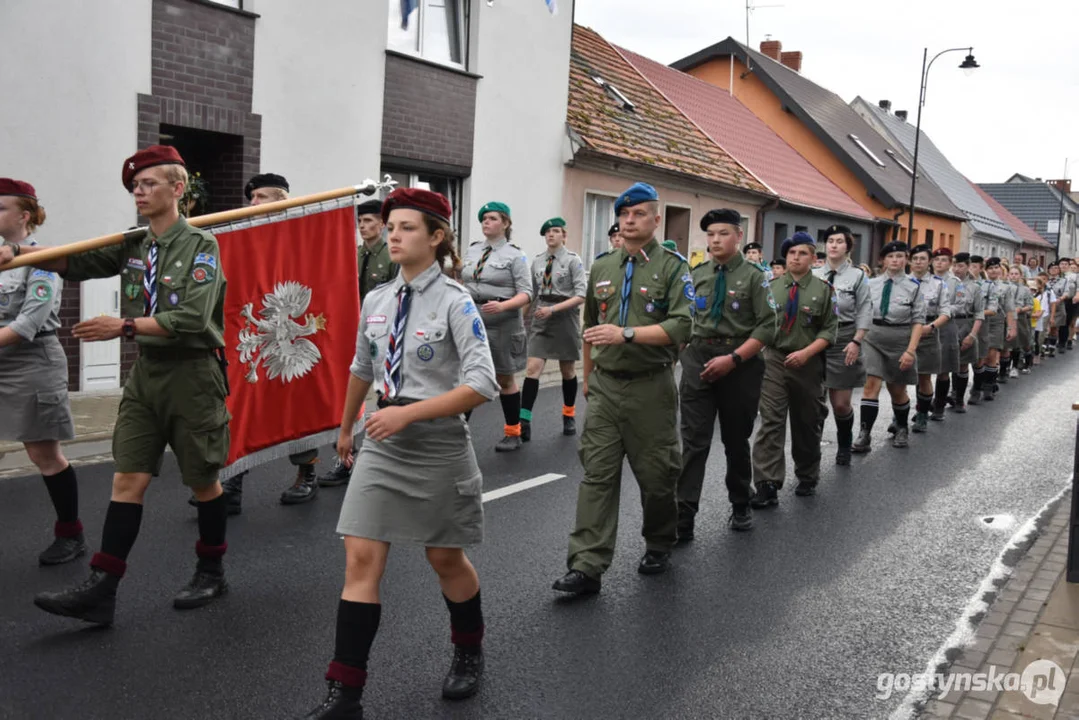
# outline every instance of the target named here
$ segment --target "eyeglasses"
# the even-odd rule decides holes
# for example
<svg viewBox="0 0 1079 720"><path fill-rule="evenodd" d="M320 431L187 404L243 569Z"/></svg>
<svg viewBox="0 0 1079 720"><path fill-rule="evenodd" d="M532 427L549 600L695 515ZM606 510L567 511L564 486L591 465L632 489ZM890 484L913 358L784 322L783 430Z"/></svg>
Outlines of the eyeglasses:
<svg viewBox="0 0 1079 720"><path fill-rule="evenodd" d="M137 190L141 190L146 193L151 193L159 186L167 184L162 182L145 180L141 181L133 182L130 187L130 193L134 194Z"/></svg>

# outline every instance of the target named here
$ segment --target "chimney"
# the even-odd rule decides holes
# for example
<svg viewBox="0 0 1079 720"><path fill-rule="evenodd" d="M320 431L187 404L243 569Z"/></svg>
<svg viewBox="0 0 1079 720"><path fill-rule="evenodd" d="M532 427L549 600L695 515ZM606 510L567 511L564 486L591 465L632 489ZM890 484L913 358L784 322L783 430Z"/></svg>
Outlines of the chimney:
<svg viewBox="0 0 1079 720"><path fill-rule="evenodd" d="M760 52L774 60L779 61L782 48L782 45L780 41L769 40L767 41L762 41L760 45Z"/></svg>
<svg viewBox="0 0 1079 720"><path fill-rule="evenodd" d="M1048 183L1052 185L1057 189L1065 194L1070 193L1071 189L1071 179L1063 179L1061 180L1049 180Z"/></svg>
<svg viewBox="0 0 1079 720"><path fill-rule="evenodd" d="M908 115L908 111L904 110L898 110L893 114L899 119L906 123Z"/></svg>
<svg viewBox="0 0 1079 720"><path fill-rule="evenodd" d="M879 108L887 112L891 111L892 104L890 100L880 100L878 103Z"/></svg>
<svg viewBox="0 0 1079 720"><path fill-rule="evenodd" d="M782 64L796 72L800 72L803 56L801 51L793 51L791 52L782 52L780 55L780 60Z"/></svg>

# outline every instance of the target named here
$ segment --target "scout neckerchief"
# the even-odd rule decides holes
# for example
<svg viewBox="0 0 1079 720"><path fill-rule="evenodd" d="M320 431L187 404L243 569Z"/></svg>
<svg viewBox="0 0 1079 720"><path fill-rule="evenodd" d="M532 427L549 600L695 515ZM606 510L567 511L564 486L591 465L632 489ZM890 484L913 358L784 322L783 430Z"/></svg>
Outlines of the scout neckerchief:
<svg viewBox="0 0 1079 720"><path fill-rule="evenodd" d="M714 286L713 301L710 313L711 319L717 323L721 320L724 300L726 293L726 272L727 270L725 265L717 265L715 269L716 277Z"/></svg>
<svg viewBox="0 0 1079 720"><path fill-rule="evenodd" d="M149 249L143 281L144 301L144 317L150 317L154 315L157 309L157 295L156 266L158 250L158 245L156 240L152 240Z"/></svg>
<svg viewBox="0 0 1079 720"><path fill-rule="evenodd" d="M888 312L893 284L893 280L889 277L886 281L882 293L880 310L882 319L886 318Z"/></svg>
<svg viewBox="0 0 1079 720"><path fill-rule="evenodd" d="M626 265L621 293L621 301L619 311L619 317L620 325L624 327L626 324L632 287L632 282L635 264L635 256L629 255Z"/></svg>
<svg viewBox="0 0 1079 720"><path fill-rule="evenodd" d="M398 292L398 306L387 350L385 362L384 397L391 400L398 396L402 383L402 376L401 369L403 357L404 334L410 303L410 298L412 290L409 285L403 285Z"/></svg>
<svg viewBox="0 0 1079 720"><path fill-rule="evenodd" d="M473 280L478 281L481 273L493 249L491 245L487 245L473 271Z"/></svg>
<svg viewBox="0 0 1079 720"><path fill-rule="evenodd" d="M542 289L546 291L548 295L552 289L552 274L553 264L555 259L555 255L549 255L547 261L544 272Z"/></svg>
<svg viewBox="0 0 1079 720"><path fill-rule="evenodd" d="M784 312L783 330L788 335L791 331L796 321L798 310L799 286L798 282L794 281L790 287L787 301L785 305Z"/></svg>

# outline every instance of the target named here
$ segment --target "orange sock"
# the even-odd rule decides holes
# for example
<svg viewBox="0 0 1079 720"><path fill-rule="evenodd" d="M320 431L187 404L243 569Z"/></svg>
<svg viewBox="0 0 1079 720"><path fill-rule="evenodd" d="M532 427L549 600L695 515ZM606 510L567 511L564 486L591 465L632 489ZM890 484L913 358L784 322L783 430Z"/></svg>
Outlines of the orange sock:
<svg viewBox="0 0 1079 720"><path fill-rule="evenodd" d="M562 413L564 417L575 417L575 406L568 406L564 405L562 409Z"/></svg>
<svg viewBox="0 0 1079 720"><path fill-rule="evenodd" d="M509 437L521 437L521 427L520 423L513 425L504 425L504 431L505 435Z"/></svg>

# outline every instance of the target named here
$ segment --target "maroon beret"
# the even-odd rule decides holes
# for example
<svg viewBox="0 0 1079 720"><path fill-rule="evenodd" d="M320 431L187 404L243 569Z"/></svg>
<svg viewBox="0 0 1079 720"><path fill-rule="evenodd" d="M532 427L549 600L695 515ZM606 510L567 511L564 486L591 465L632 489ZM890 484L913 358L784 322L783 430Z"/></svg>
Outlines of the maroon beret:
<svg viewBox="0 0 1079 720"><path fill-rule="evenodd" d="M432 216L448 224L451 224L452 210L451 205L446 197L438 193L416 188L399 188L392 191L383 202L381 212L382 221L386 223L391 210L398 208L414 209Z"/></svg>
<svg viewBox="0 0 1079 720"><path fill-rule="evenodd" d="M943 256L952 257L953 253L951 249L947 247L941 247L936 249L932 253L932 257L939 257Z"/></svg>
<svg viewBox="0 0 1079 720"><path fill-rule="evenodd" d="M124 161L122 173L122 178L125 189L130 189L135 176L144 169L160 165L173 164L185 166L184 161L176 149L170 146L154 145L139 151Z"/></svg>
<svg viewBox="0 0 1079 720"><path fill-rule="evenodd" d="M36 192L33 186L27 182L16 180L9 178L0 178L0 195L17 196L27 197L32 199L37 200Z"/></svg>

